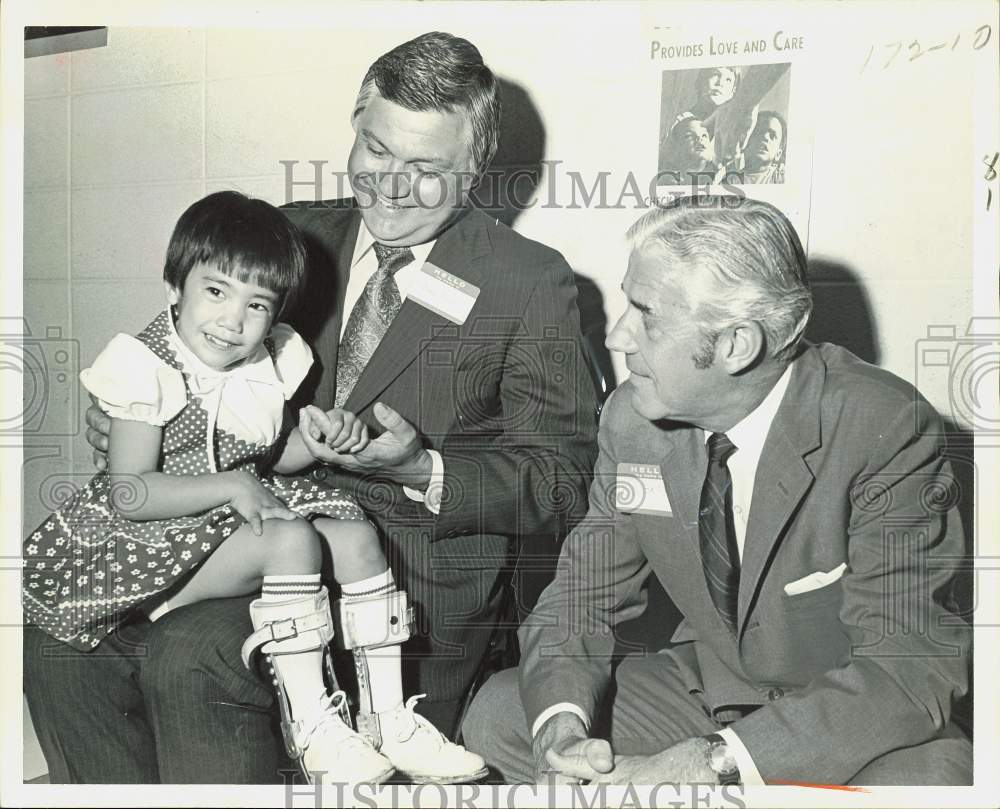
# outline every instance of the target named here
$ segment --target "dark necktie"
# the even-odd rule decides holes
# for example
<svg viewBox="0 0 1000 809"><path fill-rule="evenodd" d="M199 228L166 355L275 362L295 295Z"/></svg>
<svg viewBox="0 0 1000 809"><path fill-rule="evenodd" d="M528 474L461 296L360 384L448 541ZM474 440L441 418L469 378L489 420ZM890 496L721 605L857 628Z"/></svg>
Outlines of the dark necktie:
<svg viewBox="0 0 1000 809"><path fill-rule="evenodd" d="M713 433L707 441L708 457L708 468L701 495L699 527L700 547L709 594L724 623L735 634L737 618L737 607L739 584L739 560L735 532L732 501L732 482L726 459L737 449L724 433Z"/></svg>
<svg viewBox="0 0 1000 809"><path fill-rule="evenodd" d="M373 247L378 261L378 267L367 282L350 315L339 347L336 380L337 385L335 403L338 408L343 406L401 306L400 293L394 277L395 273L413 261L415 257L409 247L389 247L376 242Z"/></svg>

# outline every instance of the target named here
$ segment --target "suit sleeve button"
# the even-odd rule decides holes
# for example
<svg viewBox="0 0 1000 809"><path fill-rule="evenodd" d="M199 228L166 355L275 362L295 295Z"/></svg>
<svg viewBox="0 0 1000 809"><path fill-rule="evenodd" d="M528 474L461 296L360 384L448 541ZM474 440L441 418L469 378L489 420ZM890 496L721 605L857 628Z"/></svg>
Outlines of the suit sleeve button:
<svg viewBox="0 0 1000 809"><path fill-rule="evenodd" d="M780 687L776 687L769 690L767 696L770 701L774 701L779 699L784 696L784 691Z"/></svg>

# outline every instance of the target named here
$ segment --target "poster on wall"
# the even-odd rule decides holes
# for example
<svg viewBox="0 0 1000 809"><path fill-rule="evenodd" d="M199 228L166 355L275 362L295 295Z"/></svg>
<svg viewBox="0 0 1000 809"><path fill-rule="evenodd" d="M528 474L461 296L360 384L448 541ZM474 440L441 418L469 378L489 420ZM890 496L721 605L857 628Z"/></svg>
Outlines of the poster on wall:
<svg viewBox="0 0 1000 809"><path fill-rule="evenodd" d="M704 181L723 184L784 184L786 180L786 159L789 147L789 123L788 100L792 65L788 62L764 65L732 65L663 71L659 132L658 175L663 184L684 184Z"/></svg>
<svg viewBox="0 0 1000 809"><path fill-rule="evenodd" d="M764 199L783 208L807 241L814 113L809 106L809 61L818 32L776 29L772 23L766 30L707 28L698 23L686 25L662 5L647 9L644 46L651 71L645 86L656 110L656 121L648 121L656 136L648 138L650 164L655 160L657 200L662 203L696 189Z"/></svg>

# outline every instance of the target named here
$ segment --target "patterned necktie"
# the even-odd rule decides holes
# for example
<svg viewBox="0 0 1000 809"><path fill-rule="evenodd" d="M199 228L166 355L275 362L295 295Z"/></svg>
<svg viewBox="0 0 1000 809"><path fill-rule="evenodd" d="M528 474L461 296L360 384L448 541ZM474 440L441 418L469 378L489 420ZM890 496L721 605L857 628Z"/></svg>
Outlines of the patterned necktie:
<svg viewBox="0 0 1000 809"><path fill-rule="evenodd" d="M414 260L414 255L408 247L389 247L376 242L373 247L378 261L378 267L367 282L349 317L341 342L338 354L335 406L339 408L344 404L401 306L401 298L394 274Z"/></svg>
<svg viewBox="0 0 1000 809"><path fill-rule="evenodd" d="M709 594L723 621L734 635L736 630L739 581L739 565L732 505L732 482L726 459L738 448L722 433L712 433L707 442L709 462L701 497L699 526L700 547Z"/></svg>

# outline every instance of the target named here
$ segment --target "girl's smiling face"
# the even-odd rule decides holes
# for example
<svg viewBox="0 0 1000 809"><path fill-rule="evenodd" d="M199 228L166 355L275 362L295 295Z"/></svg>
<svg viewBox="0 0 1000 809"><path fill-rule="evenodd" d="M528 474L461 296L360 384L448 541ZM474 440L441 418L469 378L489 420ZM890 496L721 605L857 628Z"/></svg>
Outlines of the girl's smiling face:
<svg viewBox="0 0 1000 809"><path fill-rule="evenodd" d="M227 370L237 366L253 355L263 342L281 305L280 295L254 283L253 277L247 283L224 273L214 263L200 263L191 268L181 291L167 283L168 301L176 306L175 328L180 338L203 363L216 370Z"/></svg>

